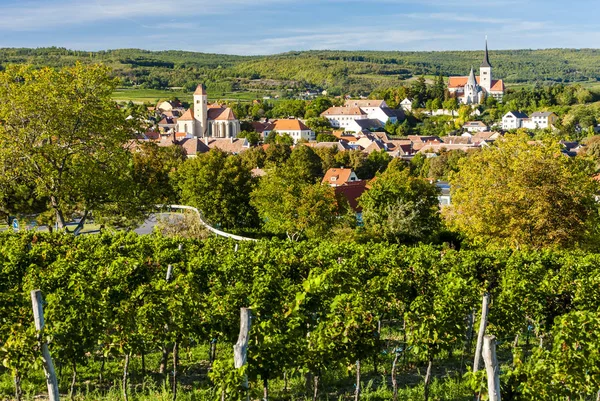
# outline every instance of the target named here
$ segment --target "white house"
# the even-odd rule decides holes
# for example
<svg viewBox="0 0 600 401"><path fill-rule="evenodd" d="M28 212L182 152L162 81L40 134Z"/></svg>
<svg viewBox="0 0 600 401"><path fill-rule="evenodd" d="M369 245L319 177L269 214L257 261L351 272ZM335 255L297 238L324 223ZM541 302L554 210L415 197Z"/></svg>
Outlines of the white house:
<svg viewBox="0 0 600 401"><path fill-rule="evenodd" d="M527 114L517 111L508 111L502 118L502 129L504 130L517 129L522 127L522 121L528 118Z"/></svg>
<svg viewBox="0 0 600 401"><path fill-rule="evenodd" d="M400 102L400 108L406 111L412 111L412 100L406 98Z"/></svg>
<svg viewBox="0 0 600 401"><path fill-rule="evenodd" d="M337 128L343 128L345 129L354 124L352 124L354 120L364 119L368 119L368 114L359 107L331 107L323 112L321 116L328 119L332 127Z"/></svg>
<svg viewBox="0 0 600 401"><path fill-rule="evenodd" d="M353 123L353 121L364 120L376 120L380 122L382 127L388 122L395 123L404 118L404 113L402 109L393 109L389 108L384 100L362 99L348 99L343 107L332 107L324 111L321 116L327 118L333 128L342 128L356 132L360 131L360 127Z"/></svg>
<svg viewBox="0 0 600 401"><path fill-rule="evenodd" d="M270 131L275 131L280 134L286 134L290 136L294 141L296 143L301 140L305 140L307 141L314 140L315 136L313 131L298 119L281 119L277 120L274 120L269 126L265 128L264 133L265 137Z"/></svg>
<svg viewBox="0 0 600 401"><path fill-rule="evenodd" d="M488 128L486 124L480 121L469 121L464 124L462 128L469 132L483 132L488 130Z"/></svg>
<svg viewBox="0 0 600 401"><path fill-rule="evenodd" d="M522 127L530 129L544 129L554 125L558 118L556 114L552 112L533 112L529 118L522 121Z"/></svg>

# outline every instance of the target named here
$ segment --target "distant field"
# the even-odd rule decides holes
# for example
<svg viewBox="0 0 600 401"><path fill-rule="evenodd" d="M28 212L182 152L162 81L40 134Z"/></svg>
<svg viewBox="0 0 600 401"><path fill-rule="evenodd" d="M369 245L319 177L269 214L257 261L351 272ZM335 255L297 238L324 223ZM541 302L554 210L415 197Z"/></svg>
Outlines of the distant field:
<svg viewBox="0 0 600 401"><path fill-rule="evenodd" d="M113 92L112 96L115 101L122 102L126 102L131 101L135 103L142 103L147 102L154 104L159 100L175 97L185 102L191 102L193 93L189 92L173 90L146 89L130 88L119 88ZM246 91L242 92L212 92L208 91L209 101L223 100L226 101L251 101L258 98L262 98L267 93Z"/></svg>

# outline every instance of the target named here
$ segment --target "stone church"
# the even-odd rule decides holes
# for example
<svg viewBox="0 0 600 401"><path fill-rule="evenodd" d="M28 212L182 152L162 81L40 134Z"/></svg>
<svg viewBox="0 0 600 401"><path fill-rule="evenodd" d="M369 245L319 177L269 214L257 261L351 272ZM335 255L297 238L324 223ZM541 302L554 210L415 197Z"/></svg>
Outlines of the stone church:
<svg viewBox="0 0 600 401"><path fill-rule="evenodd" d="M480 66L480 75L476 77L472 66L469 76L449 77L448 86L448 91L452 94L463 104L478 104L484 102L487 96L492 96L498 101L502 101L505 90L503 80L494 80L492 77L492 67L489 60L488 47L486 38L485 52L484 59Z"/></svg>
<svg viewBox="0 0 600 401"><path fill-rule="evenodd" d="M177 121L177 129L178 133L185 133L187 137L193 137L202 138L206 137L221 138L236 138L240 131L240 122L230 108L220 104L208 104L207 99L207 94L201 83L197 87L193 95L193 104Z"/></svg>

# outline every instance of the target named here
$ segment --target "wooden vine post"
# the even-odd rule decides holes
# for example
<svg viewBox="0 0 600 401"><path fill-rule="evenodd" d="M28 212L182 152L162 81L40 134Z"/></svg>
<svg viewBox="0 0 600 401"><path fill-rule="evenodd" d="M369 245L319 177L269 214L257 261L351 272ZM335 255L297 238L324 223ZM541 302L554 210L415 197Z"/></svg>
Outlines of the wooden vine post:
<svg viewBox="0 0 600 401"><path fill-rule="evenodd" d="M475 354L473 366L473 372L477 372L479 369L479 364L481 359L481 355L484 337L487 324L487 319L489 308L490 294L486 292L483 296L482 303L482 309L481 318L478 336Z"/></svg>
<svg viewBox="0 0 600 401"><path fill-rule="evenodd" d="M31 291L31 296L34 318L35 326L37 334L38 343L41 349L43 358L43 365L47 386L50 401L59 401L59 396L58 383L52 359L48 347L47 342L42 339L42 330L44 326L43 301L41 290L40 289Z"/></svg>
<svg viewBox="0 0 600 401"><path fill-rule="evenodd" d="M496 345L495 336L488 335L484 337L483 356L487 375L488 387L488 397L489 401L501 401L500 388L499 368L496 353Z"/></svg>
<svg viewBox="0 0 600 401"><path fill-rule="evenodd" d="M252 316L252 310L248 308L240 308L240 330L237 342L233 347L234 353L234 365L236 369L239 369L247 363L247 354L249 338L249 334L251 326ZM246 392L248 389L248 380L246 375L245 384ZM248 391L247 393L247 399L249 396Z"/></svg>

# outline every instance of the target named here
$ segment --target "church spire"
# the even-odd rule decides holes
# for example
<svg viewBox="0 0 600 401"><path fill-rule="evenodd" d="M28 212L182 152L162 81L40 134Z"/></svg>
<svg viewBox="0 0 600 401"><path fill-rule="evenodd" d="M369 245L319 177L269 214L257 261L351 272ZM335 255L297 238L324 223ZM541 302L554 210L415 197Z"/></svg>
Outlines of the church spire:
<svg viewBox="0 0 600 401"><path fill-rule="evenodd" d="M485 54L484 59L480 67L491 67L491 65L489 61L488 48L487 41L487 37L486 35L485 46Z"/></svg>
<svg viewBox="0 0 600 401"><path fill-rule="evenodd" d="M470 73L468 78L467 85L471 85L475 86L477 85L473 67L471 67Z"/></svg>

